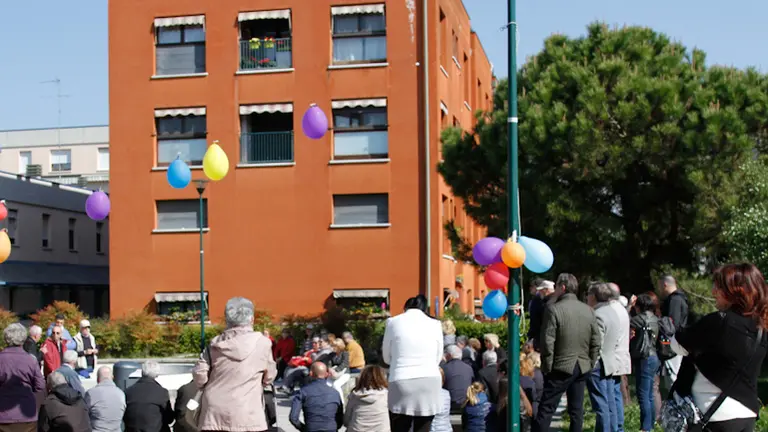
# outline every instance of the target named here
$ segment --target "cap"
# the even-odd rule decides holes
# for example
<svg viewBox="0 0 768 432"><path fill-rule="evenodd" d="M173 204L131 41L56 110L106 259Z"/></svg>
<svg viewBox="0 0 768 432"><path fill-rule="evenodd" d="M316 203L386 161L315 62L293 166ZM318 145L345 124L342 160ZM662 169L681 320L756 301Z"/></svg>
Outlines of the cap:
<svg viewBox="0 0 768 432"><path fill-rule="evenodd" d="M314 328L313 324L309 323L311 324L307 324L306 328L311 330L312 329Z"/></svg>
<svg viewBox="0 0 768 432"><path fill-rule="evenodd" d="M80 328L89 328L90 326L90 322L87 320L82 320L80 323Z"/></svg>
<svg viewBox="0 0 768 432"><path fill-rule="evenodd" d="M537 291L541 290L550 289L554 289L555 285L554 286L554 282L547 280L543 281L542 281L540 285L536 287Z"/></svg>

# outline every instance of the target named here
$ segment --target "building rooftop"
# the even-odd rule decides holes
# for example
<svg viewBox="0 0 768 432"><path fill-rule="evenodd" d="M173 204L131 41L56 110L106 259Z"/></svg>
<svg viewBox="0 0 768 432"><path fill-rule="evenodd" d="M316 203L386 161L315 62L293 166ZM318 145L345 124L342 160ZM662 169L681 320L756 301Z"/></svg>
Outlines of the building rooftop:
<svg viewBox="0 0 768 432"><path fill-rule="evenodd" d="M7 148L34 147L63 145L106 144L109 142L109 128L106 124L99 126L89 126L33 129L11 130L0 131L0 149Z"/></svg>
<svg viewBox="0 0 768 432"><path fill-rule="evenodd" d="M86 200L94 191L74 186L64 185L54 182L6 172L0 171L0 198L9 201L84 213Z"/></svg>

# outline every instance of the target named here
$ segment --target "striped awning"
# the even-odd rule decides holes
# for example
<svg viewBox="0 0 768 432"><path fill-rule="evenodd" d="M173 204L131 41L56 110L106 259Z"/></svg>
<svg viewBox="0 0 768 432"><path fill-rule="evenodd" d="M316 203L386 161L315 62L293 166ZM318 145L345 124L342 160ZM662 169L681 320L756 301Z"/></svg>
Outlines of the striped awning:
<svg viewBox="0 0 768 432"><path fill-rule="evenodd" d="M383 98L377 99L364 99L350 100L332 101L332 109L352 108L361 107L387 107L387 99Z"/></svg>
<svg viewBox="0 0 768 432"><path fill-rule="evenodd" d="M340 6L331 8L332 15L341 15L364 14L383 14L385 10L385 4L368 4L366 5Z"/></svg>
<svg viewBox="0 0 768 432"><path fill-rule="evenodd" d="M193 115L198 116L206 115L206 107L195 107L191 108L185 108L163 109L155 109L155 117L164 117L187 116Z"/></svg>
<svg viewBox="0 0 768 432"><path fill-rule="evenodd" d="M157 303L182 302L189 302L200 301L200 292L168 292L164 293L156 293L154 298ZM207 301L207 297L208 293L206 291L204 294L205 301Z"/></svg>
<svg viewBox="0 0 768 432"><path fill-rule="evenodd" d="M447 105L443 102L441 100L440 105L441 111L446 114L448 114L448 109Z"/></svg>
<svg viewBox="0 0 768 432"><path fill-rule="evenodd" d="M282 10L257 11L249 12L240 12L238 15L238 21L240 22L257 20L272 19L290 19L291 13L290 9L286 9Z"/></svg>
<svg viewBox="0 0 768 432"><path fill-rule="evenodd" d="M181 26L200 25L204 25L205 21L205 15L197 15L193 16L172 17L160 18L155 18L154 23L154 27L164 27Z"/></svg>
<svg viewBox="0 0 768 432"><path fill-rule="evenodd" d="M389 289L334 289L333 292L333 297L337 299L340 298L351 298L355 299L364 298L378 298L385 299L389 297Z"/></svg>
<svg viewBox="0 0 768 432"><path fill-rule="evenodd" d="M287 104L268 104L246 105L240 105L240 115L247 115L255 113L259 114L264 113L274 113L278 112L285 113L293 113L293 105L289 103Z"/></svg>

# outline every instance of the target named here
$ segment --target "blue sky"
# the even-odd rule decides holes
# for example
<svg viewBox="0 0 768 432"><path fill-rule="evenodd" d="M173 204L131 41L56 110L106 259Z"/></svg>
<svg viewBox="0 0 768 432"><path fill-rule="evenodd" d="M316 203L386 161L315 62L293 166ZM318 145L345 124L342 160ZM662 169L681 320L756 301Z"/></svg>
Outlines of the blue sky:
<svg viewBox="0 0 768 432"><path fill-rule="evenodd" d="M54 1L39 0L35 1L1 1L0 10L0 130L9 129L52 127L57 126L56 89L54 85L40 83L57 77L62 80L62 93L70 96L62 100L62 126L106 124L108 120L107 0ZM518 0L519 45L518 62L523 62L526 57L539 51L545 38L555 32L575 36L583 34L588 22L599 20L612 24L645 25L665 33L691 47L696 46L708 52L708 64L718 63L740 67L755 66L768 73L768 52L765 47L768 33L764 20L768 13L768 0L745 0L730 2L707 0L647 0L643 1L611 0ZM498 76L506 76L506 34L498 29L505 25L507 0L464 0L474 26L480 37Z"/></svg>

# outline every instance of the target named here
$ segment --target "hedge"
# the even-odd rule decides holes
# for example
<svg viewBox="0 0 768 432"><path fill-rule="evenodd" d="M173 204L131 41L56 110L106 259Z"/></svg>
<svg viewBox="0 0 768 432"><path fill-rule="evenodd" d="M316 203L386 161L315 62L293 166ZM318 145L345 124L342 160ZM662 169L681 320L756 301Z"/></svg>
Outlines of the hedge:
<svg viewBox="0 0 768 432"><path fill-rule="evenodd" d="M200 325L173 321L157 322L160 318L144 311L137 311L120 318L110 320L97 318L90 319L91 327L102 357L165 357L182 354L198 355L200 344ZM318 316L287 316L279 326L268 312L257 311L254 321L254 329L258 331L269 330L276 339L282 329L287 329L301 348L305 338L305 329L308 324L313 324L339 336L345 331L350 331L363 348L369 363L379 362L381 345L386 323L384 317L361 319L358 315L348 316L340 309L331 309ZM67 329L73 334L78 331L79 321L88 318L74 304L58 301L32 315L33 321L45 330L54 321L58 312L65 315ZM454 317L457 334L481 340L486 333L498 334L502 347L506 347L507 329L506 322L494 322L482 323L459 317ZM0 309L0 332L9 324L18 321L14 314ZM210 340L224 330L221 325L214 324L205 326L206 340Z"/></svg>

